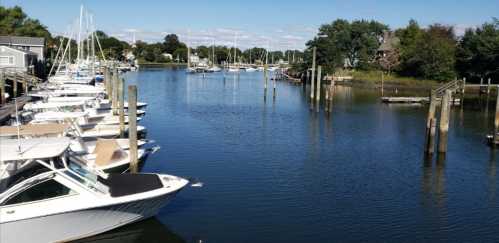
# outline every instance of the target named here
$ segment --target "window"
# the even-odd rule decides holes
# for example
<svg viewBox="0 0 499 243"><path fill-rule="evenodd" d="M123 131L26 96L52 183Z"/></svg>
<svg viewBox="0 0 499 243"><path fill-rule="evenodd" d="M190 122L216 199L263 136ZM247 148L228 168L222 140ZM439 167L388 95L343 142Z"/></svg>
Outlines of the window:
<svg viewBox="0 0 499 243"><path fill-rule="evenodd" d="M14 65L14 57L12 56L0 56L0 65Z"/></svg>
<svg viewBox="0 0 499 243"><path fill-rule="evenodd" d="M3 205L11 205L16 204L37 201L57 197L67 195L71 193L70 189L56 181L52 179L45 181L37 184L15 195L6 201Z"/></svg>

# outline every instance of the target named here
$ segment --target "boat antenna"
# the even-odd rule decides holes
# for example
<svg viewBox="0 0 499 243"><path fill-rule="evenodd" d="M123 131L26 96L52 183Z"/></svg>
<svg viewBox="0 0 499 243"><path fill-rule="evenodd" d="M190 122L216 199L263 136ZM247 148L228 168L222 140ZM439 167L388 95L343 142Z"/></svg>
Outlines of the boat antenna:
<svg viewBox="0 0 499 243"><path fill-rule="evenodd" d="M20 130L20 126L18 113L18 109L17 98L14 98L15 108L16 123L17 131L18 147L18 152L21 153L21 147Z"/></svg>

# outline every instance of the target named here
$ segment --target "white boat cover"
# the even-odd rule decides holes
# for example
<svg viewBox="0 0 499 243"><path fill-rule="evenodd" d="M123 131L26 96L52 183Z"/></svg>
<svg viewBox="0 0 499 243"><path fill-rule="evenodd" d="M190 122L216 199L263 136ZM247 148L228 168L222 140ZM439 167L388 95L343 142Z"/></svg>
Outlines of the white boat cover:
<svg viewBox="0 0 499 243"><path fill-rule="evenodd" d="M0 139L0 162L7 161L27 160L32 159L45 159L55 157L60 155L69 147L70 143L70 138L66 137L60 137L58 138L43 138L21 139L20 140L14 139ZM19 145L20 144L21 149L19 152Z"/></svg>

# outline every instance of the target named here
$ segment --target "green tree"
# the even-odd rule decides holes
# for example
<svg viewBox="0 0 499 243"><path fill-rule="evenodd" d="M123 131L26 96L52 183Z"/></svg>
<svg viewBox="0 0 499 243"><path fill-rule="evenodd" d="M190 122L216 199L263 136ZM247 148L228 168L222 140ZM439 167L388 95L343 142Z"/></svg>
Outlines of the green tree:
<svg viewBox="0 0 499 243"><path fill-rule="evenodd" d="M499 79L499 70L498 66L499 62L499 19L494 19L489 23L485 23L480 27L475 30L473 29L468 29L460 40L456 52L456 67L460 75L468 78L468 79L491 78L496 80Z"/></svg>

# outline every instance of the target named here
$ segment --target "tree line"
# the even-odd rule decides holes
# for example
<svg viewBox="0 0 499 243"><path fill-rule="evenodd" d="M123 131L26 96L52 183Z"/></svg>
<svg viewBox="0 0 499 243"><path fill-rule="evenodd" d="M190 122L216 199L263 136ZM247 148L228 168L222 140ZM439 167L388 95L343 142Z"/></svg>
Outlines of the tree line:
<svg viewBox="0 0 499 243"><path fill-rule="evenodd" d="M359 20L349 21L341 19L336 20L329 24L324 24L319 28L318 35L306 43L305 62L294 67L301 72L311 66L313 46L317 51L317 63L325 68L328 73L333 73L340 70L351 69L364 71L379 70L389 73L395 72L399 75L442 81L448 81L458 77L465 77L471 80L475 80L491 78L495 80L499 79L499 20L495 18L490 22L485 23L478 27L467 29L463 36L457 36L453 27L440 24L433 24L423 29L415 20L410 20L407 26L391 31L387 25L376 21Z"/></svg>

